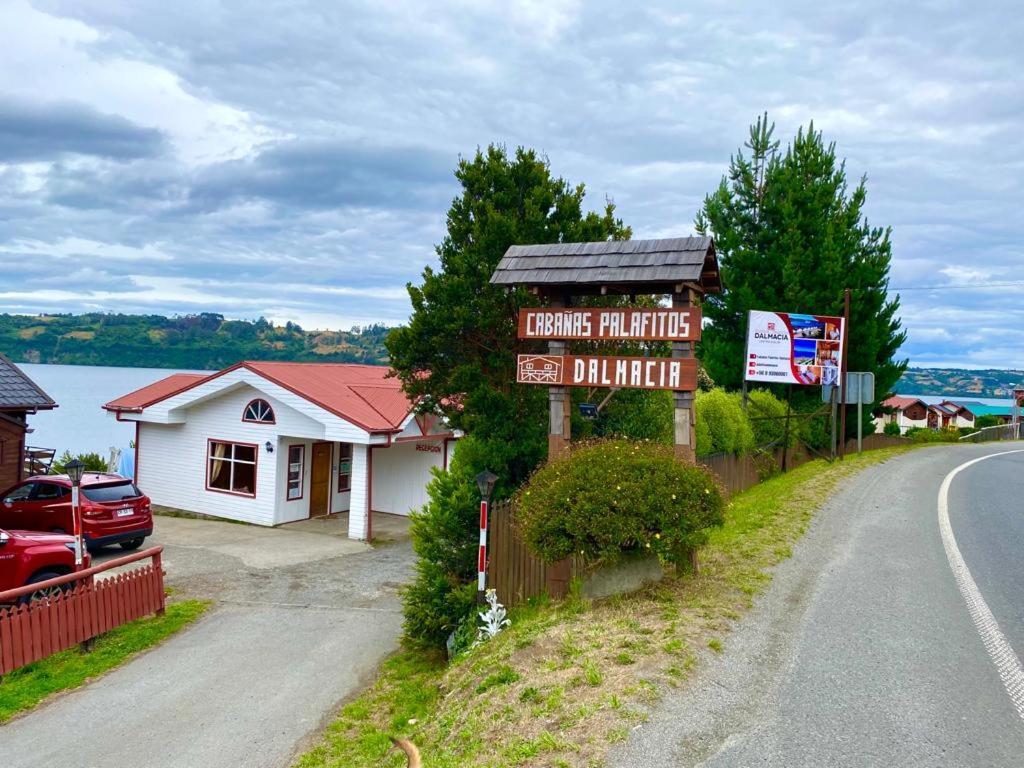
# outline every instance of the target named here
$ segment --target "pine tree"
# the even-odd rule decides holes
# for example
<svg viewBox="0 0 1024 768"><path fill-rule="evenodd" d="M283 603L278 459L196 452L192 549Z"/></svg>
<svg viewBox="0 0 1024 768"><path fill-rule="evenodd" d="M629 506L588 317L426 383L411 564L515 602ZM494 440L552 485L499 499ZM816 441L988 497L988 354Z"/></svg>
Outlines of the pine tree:
<svg viewBox="0 0 1024 768"><path fill-rule="evenodd" d="M715 237L725 292L705 298L704 315L712 323L704 331L701 347L702 362L716 382L733 389L741 386L747 312L752 309L830 315L842 315L844 288L852 289L847 370L875 372L878 399L890 392L907 364L895 358L905 336L898 318L899 298L888 299L887 289L891 257L890 228L870 227L865 217L866 181L863 177L851 193L848 188L844 162L836 160L835 144L826 144L813 124L799 131L782 156L766 113L751 127L747 157L742 151L732 158L729 169L715 193L708 195L695 223L698 231ZM795 398L809 406L819 395L817 388L795 391Z"/></svg>

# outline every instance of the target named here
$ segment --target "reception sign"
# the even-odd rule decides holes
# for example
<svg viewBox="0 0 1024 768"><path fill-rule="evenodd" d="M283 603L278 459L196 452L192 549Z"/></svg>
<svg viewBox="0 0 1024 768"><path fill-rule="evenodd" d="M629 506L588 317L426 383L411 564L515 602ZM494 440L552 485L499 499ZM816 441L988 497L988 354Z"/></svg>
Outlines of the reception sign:
<svg viewBox="0 0 1024 768"><path fill-rule="evenodd" d="M842 358L843 319L838 317L758 311L749 312L745 368L745 380L753 381L807 385L837 385Z"/></svg>
<svg viewBox="0 0 1024 768"><path fill-rule="evenodd" d="M517 382L553 386L605 387L692 391L697 389L697 361L692 358L683 359L610 356L518 355Z"/></svg>
<svg viewBox="0 0 1024 768"><path fill-rule="evenodd" d="M519 315L518 338L538 340L627 340L650 341L699 341L701 328L701 312L699 308L690 307L685 309L671 308L631 309L587 308L573 309L555 309L535 308L521 309Z"/></svg>

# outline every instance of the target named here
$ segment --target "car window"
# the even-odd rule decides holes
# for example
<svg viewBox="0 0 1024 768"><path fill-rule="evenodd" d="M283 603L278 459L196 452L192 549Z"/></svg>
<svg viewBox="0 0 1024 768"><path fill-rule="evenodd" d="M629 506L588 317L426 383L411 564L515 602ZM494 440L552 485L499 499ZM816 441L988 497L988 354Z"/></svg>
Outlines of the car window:
<svg viewBox="0 0 1024 768"><path fill-rule="evenodd" d="M43 501L59 499L70 491L55 483L42 482L36 484L36 491L34 496L34 500Z"/></svg>
<svg viewBox="0 0 1024 768"><path fill-rule="evenodd" d="M103 503L138 497L142 495L136 486L131 481L124 481L110 484L98 485L91 485L82 489L84 496L91 501Z"/></svg>
<svg viewBox="0 0 1024 768"><path fill-rule="evenodd" d="M27 499L34 490L36 484L32 483L28 483L12 490L4 496L4 501L23 501Z"/></svg>

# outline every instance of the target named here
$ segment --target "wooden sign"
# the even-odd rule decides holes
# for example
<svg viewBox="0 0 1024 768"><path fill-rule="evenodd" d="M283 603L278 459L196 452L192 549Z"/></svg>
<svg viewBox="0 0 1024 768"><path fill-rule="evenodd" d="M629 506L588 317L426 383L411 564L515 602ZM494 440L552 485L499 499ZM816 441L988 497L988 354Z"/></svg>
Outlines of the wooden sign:
<svg viewBox="0 0 1024 768"><path fill-rule="evenodd" d="M701 331L701 310L695 306L683 309L673 308L631 309L587 308L571 309L525 308L519 312L518 338L540 340L626 340L649 341L699 341Z"/></svg>
<svg viewBox="0 0 1024 768"><path fill-rule="evenodd" d="M517 382L555 386L610 387L689 391L697 390L697 361L692 358L683 359L610 356L519 355L517 363Z"/></svg>

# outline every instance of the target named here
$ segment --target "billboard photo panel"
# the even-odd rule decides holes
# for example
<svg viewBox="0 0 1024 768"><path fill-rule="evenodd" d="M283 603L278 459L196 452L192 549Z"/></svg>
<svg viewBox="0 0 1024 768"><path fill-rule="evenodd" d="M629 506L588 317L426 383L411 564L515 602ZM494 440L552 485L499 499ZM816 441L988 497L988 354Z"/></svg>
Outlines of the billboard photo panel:
<svg viewBox="0 0 1024 768"><path fill-rule="evenodd" d="M748 381L805 385L830 386L838 382L842 355L843 333L843 319L839 317L751 310L748 317L744 378Z"/></svg>

